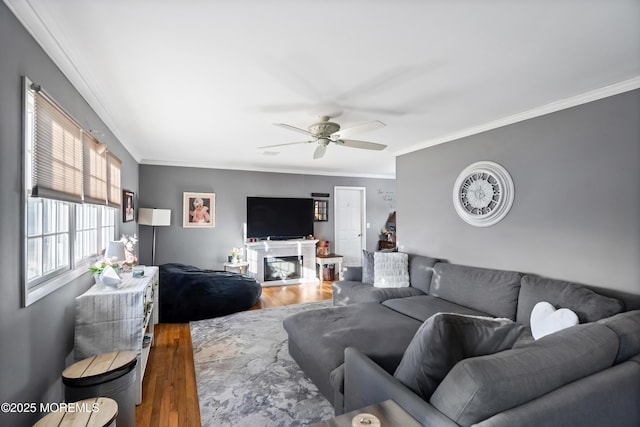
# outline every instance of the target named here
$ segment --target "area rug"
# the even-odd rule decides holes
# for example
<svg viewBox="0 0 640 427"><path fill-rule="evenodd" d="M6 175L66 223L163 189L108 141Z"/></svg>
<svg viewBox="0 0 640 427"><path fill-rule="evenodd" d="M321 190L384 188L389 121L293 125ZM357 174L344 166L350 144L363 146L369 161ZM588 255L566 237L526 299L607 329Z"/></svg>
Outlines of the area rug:
<svg viewBox="0 0 640 427"><path fill-rule="evenodd" d="M332 418L335 413L330 403L320 394L315 386L304 374L288 353L287 335L282 326L282 319L297 312L331 306L331 300L238 313L217 318L190 323L201 420L203 427L249 427L304 426Z"/></svg>

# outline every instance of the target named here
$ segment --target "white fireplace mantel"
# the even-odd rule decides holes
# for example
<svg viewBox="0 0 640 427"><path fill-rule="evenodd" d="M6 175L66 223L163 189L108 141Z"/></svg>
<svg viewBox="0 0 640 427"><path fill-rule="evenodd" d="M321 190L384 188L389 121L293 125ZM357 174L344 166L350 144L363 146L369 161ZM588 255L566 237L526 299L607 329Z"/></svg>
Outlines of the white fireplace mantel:
<svg viewBox="0 0 640 427"><path fill-rule="evenodd" d="M316 274L316 245L319 240L287 240L277 241L265 240L267 241L249 242L245 244L246 248L248 267L248 273L251 275L264 286L274 286L304 283L318 283L319 280ZM287 256L302 256L302 268L301 277L297 279L291 279L264 281L264 257L285 257Z"/></svg>

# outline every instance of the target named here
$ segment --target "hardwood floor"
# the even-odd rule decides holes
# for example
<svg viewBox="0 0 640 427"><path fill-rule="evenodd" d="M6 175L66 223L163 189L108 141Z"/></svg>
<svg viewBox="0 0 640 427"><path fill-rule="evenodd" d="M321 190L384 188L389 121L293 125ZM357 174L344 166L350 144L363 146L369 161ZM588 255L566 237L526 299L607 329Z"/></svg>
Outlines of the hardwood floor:
<svg viewBox="0 0 640 427"><path fill-rule="evenodd" d="M136 407L136 427L197 427L201 426L189 324L161 324L155 327L155 344L151 351L144 379L142 404ZM261 299L251 310L332 299L331 282L323 282L319 284L310 284L283 286L263 287Z"/></svg>

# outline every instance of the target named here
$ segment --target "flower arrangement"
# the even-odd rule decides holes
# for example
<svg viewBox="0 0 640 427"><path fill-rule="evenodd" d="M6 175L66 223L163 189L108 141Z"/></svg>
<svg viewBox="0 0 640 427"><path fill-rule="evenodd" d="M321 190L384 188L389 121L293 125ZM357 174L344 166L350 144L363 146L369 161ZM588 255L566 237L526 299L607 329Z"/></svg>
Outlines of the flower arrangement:
<svg viewBox="0 0 640 427"><path fill-rule="evenodd" d="M135 246L138 241L137 235L135 234L133 235L122 235L121 242L123 242L125 249L125 253L126 259L120 262L120 267L123 267L125 265L131 267L136 264L137 258L134 253L135 251Z"/></svg>
<svg viewBox="0 0 640 427"><path fill-rule="evenodd" d="M113 265L114 265L112 260L108 258L104 258L94 262L89 265L89 271L91 271L94 275L98 275L103 272L104 269L109 266L113 267Z"/></svg>
<svg viewBox="0 0 640 427"><path fill-rule="evenodd" d="M126 251L133 253L135 249L135 245L137 244L138 240L137 235L135 234L133 235L122 235L121 239L119 239L123 242Z"/></svg>
<svg viewBox="0 0 640 427"><path fill-rule="evenodd" d="M240 249L235 247L231 249L231 257L234 258L238 258L238 257L240 253Z"/></svg>
<svg viewBox="0 0 640 427"><path fill-rule="evenodd" d="M137 258L134 253L138 239L136 234L132 235L122 235L120 241L124 244L125 252L125 259L117 261L115 258L106 258L104 257L89 264L89 270L95 275L100 275L106 267L119 268L125 271L125 267L130 268L137 263Z"/></svg>

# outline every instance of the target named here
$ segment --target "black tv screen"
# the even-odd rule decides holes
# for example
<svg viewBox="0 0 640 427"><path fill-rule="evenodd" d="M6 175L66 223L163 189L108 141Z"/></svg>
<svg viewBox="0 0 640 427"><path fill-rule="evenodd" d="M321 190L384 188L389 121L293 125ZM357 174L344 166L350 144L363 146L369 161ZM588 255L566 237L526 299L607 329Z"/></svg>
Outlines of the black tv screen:
<svg viewBox="0 0 640 427"><path fill-rule="evenodd" d="M286 239L301 238L314 234L313 209L314 205L313 198L278 198L256 197L247 197L247 238L269 239Z"/></svg>

